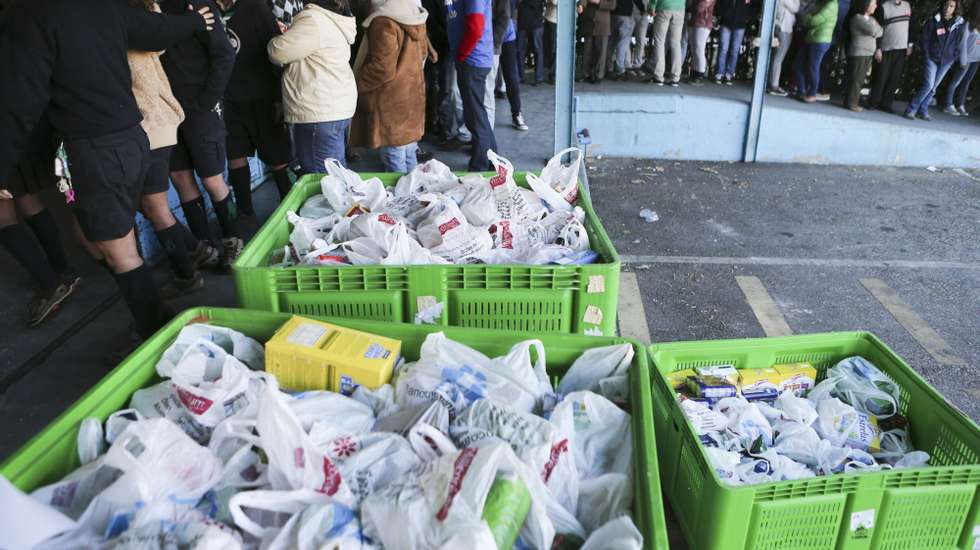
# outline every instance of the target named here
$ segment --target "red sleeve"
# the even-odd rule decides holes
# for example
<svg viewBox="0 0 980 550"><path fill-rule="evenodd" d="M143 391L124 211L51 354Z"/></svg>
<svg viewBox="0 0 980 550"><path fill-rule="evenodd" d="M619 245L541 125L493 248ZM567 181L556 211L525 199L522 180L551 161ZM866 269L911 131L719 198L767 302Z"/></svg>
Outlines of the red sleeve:
<svg viewBox="0 0 980 550"><path fill-rule="evenodd" d="M465 61L481 39L484 31L485 23L484 15L480 12L466 15L465 24L465 31L461 40L457 57L457 60L461 62Z"/></svg>

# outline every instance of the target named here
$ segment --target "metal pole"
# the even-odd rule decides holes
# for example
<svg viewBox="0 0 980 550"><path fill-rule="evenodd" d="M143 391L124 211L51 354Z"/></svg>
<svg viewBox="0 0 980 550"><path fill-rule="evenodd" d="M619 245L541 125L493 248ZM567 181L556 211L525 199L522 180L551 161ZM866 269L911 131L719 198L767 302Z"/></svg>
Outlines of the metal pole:
<svg viewBox="0 0 980 550"><path fill-rule="evenodd" d="M554 154L573 145L574 125L574 86L576 19L576 0L558 0L558 22L557 27L555 104L554 145Z"/></svg>
<svg viewBox="0 0 980 550"><path fill-rule="evenodd" d="M776 0L764 0L762 22L760 26L759 49L754 78L752 99L750 106L743 157L744 162L756 162L762 112L769 72L771 53L771 46L774 28L774 16Z"/></svg>

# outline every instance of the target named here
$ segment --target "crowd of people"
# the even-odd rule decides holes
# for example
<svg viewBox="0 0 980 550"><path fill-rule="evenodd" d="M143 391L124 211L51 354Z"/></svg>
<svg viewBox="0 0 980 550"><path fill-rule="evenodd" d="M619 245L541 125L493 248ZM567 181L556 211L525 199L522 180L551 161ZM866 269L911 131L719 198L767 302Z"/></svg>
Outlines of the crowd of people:
<svg viewBox="0 0 980 550"><path fill-rule="evenodd" d="M377 150L384 171L406 173L428 155L417 146L424 136L447 151L470 147L469 171L490 170L487 151L498 148L494 133L495 100L507 98L516 130L528 130L519 98L528 58L534 61L528 84L554 83L557 0L88 0L0 1L0 61L5 71L0 90L0 244L27 270L37 287L26 316L28 324L37 326L73 294L80 280L65 251L67 246L38 193L57 185L71 205L75 237L113 276L134 319L132 344L158 330L174 313L165 301L203 287L202 269L226 270L243 250L246 226L257 227L248 157L258 154L282 198L289 192L296 175L323 172L327 158L344 164L366 150ZM134 228L138 211L148 220L173 269L170 279L159 286L141 257ZM172 184L186 224L173 214L167 199ZM211 230L204 193L217 219L217 231Z"/></svg>
<svg viewBox="0 0 980 550"><path fill-rule="evenodd" d="M804 102L830 101L828 76L831 63L829 52L839 49L846 59L842 106L857 112L867 108L891 112L907 62L917 47L922 54L921 74L921 83L904 112L905 118L930 120L929 106L943 81L947 84L938 102L946 113L956 116L968 116L967 99L980 59L980 2L975 1L965 10L958 0L943 0L929 18L915 22L909 0L830 0L777 0L768 81L768 93L780 96L794 95ZM612 80L631 79L661 85L678 86L686 62L690 84L700 86L712 79L716 84L733 85L741 52L750 49L753 40L746 38L746 28L758 28L762 0L578 0L578 28L582 50L577 80L598 84L605 78ZM714 63L707 53L707 45L713 33L717 41ZM870 76L870 92L863 104L861 94Z"/></svg>

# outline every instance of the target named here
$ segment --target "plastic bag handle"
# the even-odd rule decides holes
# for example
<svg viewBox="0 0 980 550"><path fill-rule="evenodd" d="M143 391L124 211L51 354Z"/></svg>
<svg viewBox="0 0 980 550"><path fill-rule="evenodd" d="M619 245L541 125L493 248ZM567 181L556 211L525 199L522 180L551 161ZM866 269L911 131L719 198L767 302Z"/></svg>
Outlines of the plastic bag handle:
<svg viewBox="0 0 980 550"><path fill-rule="evenodd" d="M456 452L457 448L449 438L439 430L433 426L427 423L420 423L410 429L408 439L413 449L424 460L429 461L434 460L445 454Z"/></svg>
<svg viewBox="0 0 980 550"><path fill-rule="evenodd" d="M302 511L312 504L320 504L330 502L330 497L307 488L290 491L273 491L265 490L240 492L231 497L228 505L233 521L239 528L257 538L261 538L271 531L279 530L279 527L263 527L246 515L242 508L247 507L253 509L279 513L295 514Z"/></svg>

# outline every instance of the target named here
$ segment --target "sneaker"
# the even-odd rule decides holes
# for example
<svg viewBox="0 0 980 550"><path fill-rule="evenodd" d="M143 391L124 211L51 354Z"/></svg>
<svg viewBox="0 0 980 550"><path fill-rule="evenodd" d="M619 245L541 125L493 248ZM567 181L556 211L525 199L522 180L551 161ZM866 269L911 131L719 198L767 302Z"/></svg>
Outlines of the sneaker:
<svg viewBox="0 0 980 550"><path fill-rule="evenodd" d="M523 131L527 131L529 128L525 121L524 116L520 113L516 113L512 118L514 127L518 130Z"/></svg>
<svg viewBox="0 0 980 550"><path fill-rule="evenodd" d="M644 82L648 83L652 83L658 86L662 86L664 85L664 81L660 78L654 77L650 77Z"/></svg>
<svg viewBox="0 0 980 550"><path fill-rule="evenodd" d="M223 238L222 243L223 251L221 263L222 268L229 268L240 255L244 246L243 240L237 237Z"/></svg>
<svg viewBox="0 0 980 550"><path fill-rule="evenodd" d="M724 81L725 85L732 86L734 82L733 77L734 76L728 75L724 76Z"/></svg>
<svg viewBox="0 0 980 550"><path fill-rule="evenodd" d="M59 281L55 288L49 291L44 291L40 290L36 291L29 305L27 323L28 327L33 327L37 326L58 310L62 302L72 295L81 278L73 274L71 275L59 277Z"/></svg>
<svg viewBox="0 0 980 550"><path fill-rule="evenodd" d="M924 121L932 121L931 116L927 113L920 113L919 115L918 113L918 118Z"/></svg>
<svg viewBox="0 0 980 550"><path fill-rule="evenodd" d="M830 94L822 94L818 93L815 97L816 101L823 102L825 102L830 101L831 97Z"/></svg>
<svg viewBox="0 0 980 550"><path fill-rule="evenodd" d="M955 107L951 105L944 107L943 112L949 114L953 116L960 116L960 114L959 110Z"/></svg>
<svg viewBox="0 0 980 550"><path fill-rule="evenodd" d="M806 103L814 103L818 101L816 97L814 96L802 96L801 100Z"/></svg>
<svg viewBox="0 0 980 550"><path fill-rule="evenodd" d="M969 117L969 113L966 109L964 105L960 105L962 106L959 106L959 112L961 116Z"/></svg>
<svg viewBox="0 0 980 550"><path fill-rule="evenodd" d="M672 87L679 87L679 81L673 81L668 84Z"/></svg>
<svg viewBox="0 0 980 550"><path fill-rule="evenodd" d="M204 241L199 241L197 247L193 253L192 259L196 269L212 269L220 266L220 253L215 247Z"/></svg>
<svg viewBox="0 0 980 550"><path fill-rule="evenodd" d="M159 292L161 299L168 300L191 294L203 288L204 286L204 278L200 271L195 271L191 278L184 279L174 276L160 287Z"/></svg>
<svg viewBox="0 0 980 550"><path fill-rule="evenodd" d="M915 113L909 112L905 112L907 113L904 113L903 117L909 120L915 120L916 118Z"/></svg>
<svg viewBox="0 0 980 550"><path fill-rule="evenodd" d="M772 95L782 97L786 97L790 94L788 92L780 87L775 88L771 88L766 92Z"/></svg>
<svg viewBox="0 0 980 550"><path fill-rule="evenodd" d="M717 74L714 78L714 83L719 85L723 83L723 79L722 76L718 75Z"/></svg>

